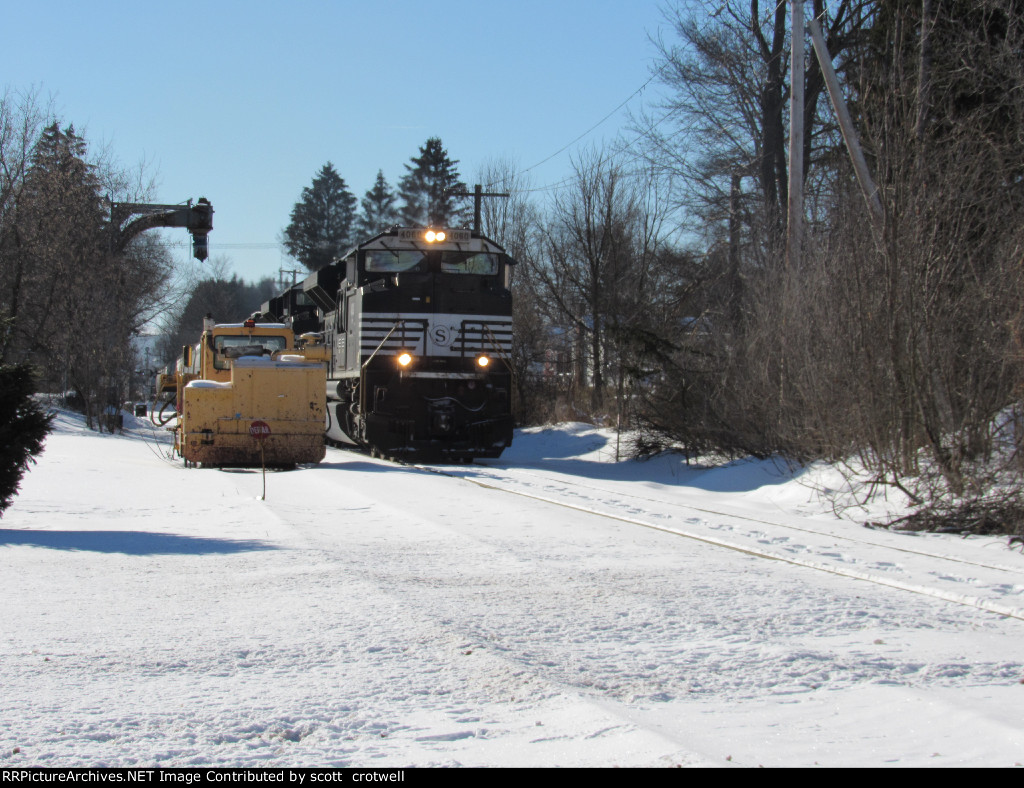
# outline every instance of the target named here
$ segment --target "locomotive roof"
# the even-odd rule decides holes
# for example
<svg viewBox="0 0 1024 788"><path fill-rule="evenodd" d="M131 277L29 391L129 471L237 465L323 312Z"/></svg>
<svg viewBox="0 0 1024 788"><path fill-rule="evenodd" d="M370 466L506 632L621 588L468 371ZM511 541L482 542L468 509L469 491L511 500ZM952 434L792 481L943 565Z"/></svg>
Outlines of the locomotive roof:
<svg viewBox="0 0 1024 788"><path fill-rule="evenodd" d="M447 236L445 240L428 242L424 236L433 229L425 227L403 227L396 225L357 245L330 263L312 272L303 280L294 285L263 305L264 311L272 311L274 300L284 298L290 291L306 293L320 309L330 311L336 308L331 294L336 292L340 281L345 275L345 261L359 251L379 249L390 250L415 249L423 251L481 252L507 254L503 247L477 232L462 228L443 228ZM508 263L515 264L514 260L508 258Z"/></svg>

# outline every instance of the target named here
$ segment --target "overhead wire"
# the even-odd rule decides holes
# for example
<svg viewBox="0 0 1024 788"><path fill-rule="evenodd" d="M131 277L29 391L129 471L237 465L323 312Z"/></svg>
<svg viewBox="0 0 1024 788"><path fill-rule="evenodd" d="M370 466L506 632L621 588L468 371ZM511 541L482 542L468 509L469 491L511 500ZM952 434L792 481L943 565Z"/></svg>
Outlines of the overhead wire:
<svg viewBox="0 0 1024 788"><path fill-rule="evenodd" d="M512 177L515 179L520 177L553 159L573 146L603 124L636 97L642 93L670 64L667 62L660 67L639 87L613 109L590 127L550 155L530 166L519 171ZM570 176L557 182L537 187L515 190L519 194L535 193L554 190L571 182L574 179ZM630 147L643 137L645 133L641 134L617 152L621 152ZM489 183L487 188L492 188L498 185L500 181Z"/></svg>
<svg viewBox="0 0 1024 788"><path fill-rule="evenodd" d="M658 69L637 89L611 111L604 116L604 117L581 134L555 152L539 162L526 168L518 173L520 176L524 174L554 158L588 135L619 111L623 107L643 91L654 79L658 77L668 64L666 63Z"/></svg>

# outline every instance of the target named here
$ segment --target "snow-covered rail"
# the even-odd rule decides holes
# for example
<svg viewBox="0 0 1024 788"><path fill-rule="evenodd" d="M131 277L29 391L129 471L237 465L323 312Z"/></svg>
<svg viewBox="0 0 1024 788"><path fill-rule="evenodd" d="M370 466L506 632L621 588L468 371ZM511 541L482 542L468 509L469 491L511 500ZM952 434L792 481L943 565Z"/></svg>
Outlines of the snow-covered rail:
<svg viewBox="0 0 1024 788"><path fill-rule="evenodd" d="M664 500L648 494L642 496L616 489L615 497L632 499L642 506L657 503L678 510L685 510L716 517L720 517L807 534L820 535L820 531L776 519L768 519L738 512ZM967 559L962 557L887 543L878 540L861 538L833 532L828 538L858 545L877 547L890 551L1000 572L1020 574L1020 569L1005 564ZM515 492L500 486L502 482L514 481L517 477L531 477L543 484L552 484L550 478L519 467L494 470L490 467L475 466L471 477L467 472L445 472L449 475L474 481L478 475L488 479L492 487L503 489L508 492ZM577 478L569 482L564 478L558 478L557 486L608 494L606 490L586 483ZM428 471L437 469L422 466Z"/></svg>
<svg viewBox="0 0 1024 788"><path fill-rule="evenodd" d="M821 560L814 560L763 548L756 545L719 537L672 525L662 525L627 514L604 511L592 505L584 505L556 497L514 487L509 483L515 481L506 474L455 471L429 466L415 465L421 470L464 480L482 488L518 496L564 508L663 532L757 557L919 594L1024 621L1024 609L996 600L916 582L910 582ZM916 556L1000 572L1015 572L1010 567L965 560L960 558L883 544L870 540L858 540L844 536L830 535L828 539L840 539L885 550L912 554ZM723 519L747 520L758 524L815 534L809 529L712 509L683 505L682 508ZM558 485L564 488L576 487L602 491L597 488L559 478ZM663 503L680 509L679 504Z"/></svg>

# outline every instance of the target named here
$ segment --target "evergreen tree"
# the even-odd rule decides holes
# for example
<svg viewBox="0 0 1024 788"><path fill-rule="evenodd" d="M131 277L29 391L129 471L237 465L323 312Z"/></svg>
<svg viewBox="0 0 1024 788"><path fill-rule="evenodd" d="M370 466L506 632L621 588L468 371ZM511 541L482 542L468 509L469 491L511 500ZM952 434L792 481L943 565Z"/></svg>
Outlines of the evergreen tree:
<svg viewBox="0 0 1024 788"><path fill-rule="evenodd" d="M317 270L345 252L353 243L353 223L355 216L356 198L350 193L344 180L336 171L331 162L327 162L314 178L310 187L304 187L300 201L292 209L290 223L284 232L284 244L289 253L310 270Z"/></svg>
<svg viewBox="0 0 1024 788"><path fill-rule="evenodd" d="M253 285L234 275L229 278L206 279L197 283L161 344L160 352L168 362L173 361L184 345L195 344L203 329L203 320L208 314L218 323L240 322L250 317L263 303L277 294L279 287L272 278L266 277Z"/></svg>
<svg viewBox="0 0 1024 788"><path fill-rule="evenodd" d="M18 490L21 478L35 455L42 451L45 437L49 431L52 419L32 398L34 382L30 367L25 364L0 366L0 515L9 506Z"/></svg>
<svg viewBox="0 0 1024 788"><path fill-rule="evenodd" d="M454 197L453 192L466 192L466 185L460 181L457 167L458 161L450 159L439 138L430 138L420 149L420 156L411 158L411 164L406 164L407 174L399 182L399 196L403 204L400 211L402 222L408 225L447 226L462 224L467 221L466 200L460 197Z"/></svg>
<svg viewBox="0 0 1024 788"><path fill-rule="evenodd" d="M131 340L160 304L171 257L155 243L137 239L120 252L112 253L108 210L102 202L108 193L121 200L128 186L118 171L88 163L86 141L69 125L53 124L21 137L25 158L12 160L4 145L0 145L0 201L4 203L0 218L0 315L8 319L0 332L0 364L32 363L39 372L43 391L76 390L91 425L103 406L120 401L135 364ZM10 124L0 108L0 125ZM134 202L141 195L133 194L128 199Z"/></svg>
<svg viewBox="0 0 1024 788"><path fill-rule="evenodd" d="M359 240L364 240L400 222L400 216L395 204L397 199L387 182L382 171L378 171L375 183L372 189L367 191L361 202L362 212L357 224Z"/></svg>
<svg viewBox="0 0 1024 788"><path fill-rule="evenodd" d="M85 162L86 144L71 125L62 130L56 122L43 131L35 147L18 200L3 227L2 242L4 265L2 298L5 317L11 318L10 329L0 360L21 361L53 353L56 335L69 316L70 300L76 295L69 288L77 275L94 272L103 237L104 218L100 200L100 185L93 168Z"/></svg>

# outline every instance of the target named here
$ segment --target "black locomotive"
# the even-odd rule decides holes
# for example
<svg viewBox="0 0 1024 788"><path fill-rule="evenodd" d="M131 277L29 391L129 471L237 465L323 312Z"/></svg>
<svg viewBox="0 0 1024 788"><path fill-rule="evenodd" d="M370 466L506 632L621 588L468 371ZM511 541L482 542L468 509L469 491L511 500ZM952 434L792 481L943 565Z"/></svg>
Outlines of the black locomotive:
<svg viewBox="0 0 1024 788"><path fill-rule="evenodd" d="M262 306L266 318L290 322L297 335L317 332L327 349L327 438L333 442L361 445L372 453L404 460L461 461L498 456L512 442L511 383L512 300L508 285L512 260L499 245L472 230L395 227L357 246L342 259L318 270L290 290Z"/></svg>

